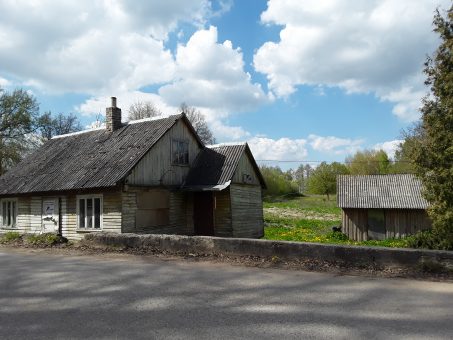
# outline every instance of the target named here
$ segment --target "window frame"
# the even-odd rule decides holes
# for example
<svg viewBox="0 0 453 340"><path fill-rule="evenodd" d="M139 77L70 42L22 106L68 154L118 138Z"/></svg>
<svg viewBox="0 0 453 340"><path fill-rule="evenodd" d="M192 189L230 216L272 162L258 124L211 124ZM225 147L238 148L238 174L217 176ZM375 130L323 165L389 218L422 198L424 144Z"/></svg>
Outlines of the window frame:
<svg viewBox="0 0 453 340"><path fill-rule="evenodd" d="M171 164L177 166L189 166L190 160L189 143L189 139L173 138L171 140ZM180 161L179 163L180 155L179 151L177 151L179 156L175 157L175 143L181 143L185 145L186 145L187 151L187 162L182 163ZM182 153L184 155L185 153L186 152Z"/></svg>
<svg viewBox="0 0 453 340"><path fill-rule="evenodd" d="M76 195L76 209L77 223L76 227L77 231L90 232L100 231L103 230L103 214L104 216L103 207L103 194L98 194L90 195ZM95 211L94 206L95 206L94 199L100 199L100 224L98 229L94 227L94 216ZM87 200L92 198L93 202L93 208L92 206L93 211L92 215L93 219L93 227L87 227L87 220L88 216L86 212L87 212ZM82 199L86 201L84 206L85 212L85 226L83 227L80 226L80 201Z"/></svg>
<svg viewBox="0 0 453 340"><path fill-rule="evenodd" d="M5 198L0 200L0 228L3 229L17 229L18 207L18 199L16 198ZM3 219L3 204L4 202L9 203L7 202L14 203L15 208L14 211L14 224L9 225L5 225Z"/></svg>

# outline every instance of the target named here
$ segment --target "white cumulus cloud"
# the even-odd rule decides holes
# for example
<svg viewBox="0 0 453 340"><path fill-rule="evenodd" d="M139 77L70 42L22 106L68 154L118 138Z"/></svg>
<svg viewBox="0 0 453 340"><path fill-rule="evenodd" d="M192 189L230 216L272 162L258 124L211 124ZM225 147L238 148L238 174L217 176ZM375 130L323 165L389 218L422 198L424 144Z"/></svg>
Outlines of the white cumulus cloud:
<svg viewBox="0 0 453 340"><path fill-rule="evenodd" d="M327 153L339 155L342 154L350 154L354 153L361 148L364 142L364 139L359 139L341 138L333 136L319 136L314 134L310 134L308 138L311 148L317 151Z"/></svg>
<svg viewBox="0 0 453 340"><path fill-rule="evenodd" d="M279 42L270 41L265 43L256 51L254 58L255 69L267 76L269 87L279 96L285 97L296 91L297 85L310 85L337 86L349 93L373 93L382 100L392 102L395 106L393 112L403 120L411 121L420 116L417 112L422 94L426 91L424 87L421 72L426 55L432 52L438 43L433 32L431 23L436 6L449 8L450 2L446 0L385 0L379 1L319 0L269 0L267 10L262 13L261 19L264 24L273 25L282 25Z"/></svg>
<svg viewBox="0 0 453 340"><path fill-rule="evenodd" d="M286 138L274 139L263 137L254 137L247 141L256 160L289 160L298 161L303 160L307 156L306 141L305 139L294 139Z"/></svg>
<svg viewBox="0 0 453 340"><path fill-rule="evenodd" d="M395 154L395 152L398 148L400 144L404 142L404 140L398 140L400 139L396 140L393 140L380 143L374 145L373 149L378 150L382 150L386 152L389 157L393 159Z"/></svg>

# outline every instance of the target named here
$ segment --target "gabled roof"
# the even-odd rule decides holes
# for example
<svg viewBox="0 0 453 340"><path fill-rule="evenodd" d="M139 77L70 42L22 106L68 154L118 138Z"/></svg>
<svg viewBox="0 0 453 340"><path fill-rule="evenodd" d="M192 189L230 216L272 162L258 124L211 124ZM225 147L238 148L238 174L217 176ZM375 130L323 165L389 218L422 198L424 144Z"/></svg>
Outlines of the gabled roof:
<svg viewBox="0 0 453 340"><path fill-rule="evenodd" d="M185 181L184 188L188 190L222 190L229 186L241 158L244 153L248 156L251 163L254 168L262 187L266 188L264 179L254 159L249 147L246 143L234 144L228 143L209 146L202 150L199 154Z"/></svg>
<svg viewBox="0 0 453 340"><path fill-rule="evenodd" d="M371 208L394 209L427 209L428 203L422 196L422 185L419 179L410 174L393 174L391 175L372 175L362 176L340 175L337 178L337 200L339 208Z"/></svg>
<svg viewBox="0 0 453 340"><path fill-rule="evenodd" d="M59 136L48 141L36 151L10 170L0 178L0 195L22 194L37 192L45 192L80 189L103 188L116 186L154 145L178 120L183 119L193 131L193 129L184 114L158 119L151 119L125 124L120 128L112 132L100 129ZM195 132L198 142L203 145L198 137Z"/></svg>

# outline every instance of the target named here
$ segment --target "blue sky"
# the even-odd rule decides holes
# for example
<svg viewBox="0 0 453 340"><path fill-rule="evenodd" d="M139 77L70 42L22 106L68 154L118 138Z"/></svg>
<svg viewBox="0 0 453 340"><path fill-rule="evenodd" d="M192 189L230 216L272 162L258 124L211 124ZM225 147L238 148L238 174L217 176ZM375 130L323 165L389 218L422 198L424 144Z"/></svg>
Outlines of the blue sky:
<svg viewBox="0 0 453 340"><path fill-rule="evenodd" d="M205 116L219 142L248 141L257 160L324 161L343 161L346 156L360 149L382 148L391 154L399 142L401 130L418 121L420 100L426 92L422 71L425 58L434 51L438 43L431 24L436 7L447 9L451 2L446 0L379 0L359 2L343 0L246 0L205 0L129 1L125 0L67 1L60 3L45 0L25 1L1 1L0 6L0 86L8 90L18 87L29 89L37 98L42 111L73 113L78 115L84 126L91 126L99 113L103 114L111 96L116 96L126 121L128 106L137 101L152 101L166 115L177 112L179 104L183 102L198 107ZM285 168L299 163L279 163Z"/></svg>

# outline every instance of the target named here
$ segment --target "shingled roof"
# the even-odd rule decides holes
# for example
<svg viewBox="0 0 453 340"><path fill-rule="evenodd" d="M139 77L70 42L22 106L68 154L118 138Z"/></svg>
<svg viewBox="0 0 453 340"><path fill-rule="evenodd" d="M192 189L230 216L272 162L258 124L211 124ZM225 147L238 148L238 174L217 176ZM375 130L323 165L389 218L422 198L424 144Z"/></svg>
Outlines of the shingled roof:
<svg viewBox="0 0 453 340"><path fill-rule="evenodd" d="M159 119L146 120L126 124L111 133L105 129L100 129L71 134L51 139L37 150L0 178L0 195L6 195L81 189L103 188L116 186L129 172L145 154L179 119L188 119L182 114Z"/></svg>
<svg viewBox="0 0 453 340"><path fill-rule="evenodd" d="M223 144L208 146L200 152L186 179L184 188L188 190L222 190L228 187L237 168L240 160L244 153L248 154L251 162L256 172L262 186L265 187L265 182L246 142L238 144Z"/></svg>
<svg viewBox="0 0 453 340"><path fill-rule="evenodd" d="M428 203L422 196L422 184L414 175L408 174L393 174L391 175L372 175L362 176L340 175L337 178L337 203L340 208L370 208L393 209L427 209Z"/></svg>

